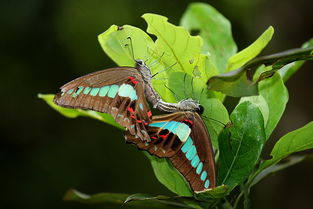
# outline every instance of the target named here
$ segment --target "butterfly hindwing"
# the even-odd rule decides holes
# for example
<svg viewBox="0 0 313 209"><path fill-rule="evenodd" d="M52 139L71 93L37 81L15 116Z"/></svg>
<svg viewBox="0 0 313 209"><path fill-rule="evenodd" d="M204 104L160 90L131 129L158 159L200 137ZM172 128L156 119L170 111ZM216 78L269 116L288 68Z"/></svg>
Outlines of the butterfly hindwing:
<svg viewBox="0 0 313 209"><path fill-rule="evenodd" d="M216 185L214 155L209 135L206 127L201 118L197 113L191 112L178 112L160 116L154 116L151 123L146 127L151 140L150 142L142 142L139 138L132 135L128 132L126 135L126 141L132 143L136 144L138 148L148 151L151 154L160 157L165 157L169 158L173 165L185 178L189 183L193 191L200 192L210 188L214 188Z"/></svg>
<svg viewBox="0 0 313 209"><path fill-rule="evenodd" d="M149 123L151 119L151 112L144 95L144 83L142 77L135 68L119 67L121 68L112 68L92 73L78 78L62 86L60 93L56 94L54 101L57 105L69 108L75 108L92 110L111 114L116 121L117 122L128 129L132 135L137 135L142 140L150 140L145 129L145 124Z"/></svg>

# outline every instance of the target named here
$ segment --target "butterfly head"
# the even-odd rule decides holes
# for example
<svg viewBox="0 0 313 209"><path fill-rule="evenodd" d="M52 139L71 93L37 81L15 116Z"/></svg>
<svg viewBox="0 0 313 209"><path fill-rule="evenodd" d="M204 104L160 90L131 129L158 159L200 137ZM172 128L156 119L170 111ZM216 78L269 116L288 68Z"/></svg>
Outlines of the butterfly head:
<svg viewBox="0 0 313 209"><path fill-rule="evenodd" d="M178 108L182 111L189 111L196 112L201 115L204 111L204 109L202 105L198 102L190 98L182 100L178 103Z"/></svg>
<svg viewBox="0 0 313 209"><path fill-rule="evenodd" d="M135 67L141 74L142 76L143 74L144 78L150 78L151 80L152 74L151 76L151 71L147 65L145 64L144 60L135 60Z"/></svg>

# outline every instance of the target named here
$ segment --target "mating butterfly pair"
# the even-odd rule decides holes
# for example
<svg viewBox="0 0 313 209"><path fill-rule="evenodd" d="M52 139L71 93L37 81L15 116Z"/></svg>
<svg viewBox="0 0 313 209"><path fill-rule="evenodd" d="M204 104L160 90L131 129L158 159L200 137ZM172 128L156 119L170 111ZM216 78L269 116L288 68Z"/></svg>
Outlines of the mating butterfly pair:
<svg viewBox="0 0 313 209"><path fill-rule="evenodd" d="M126 142L134 144L140 149L148 151L151 155L168 158L176 169L185 177L193 191L200 192L216 186L214 155L209 135L206 127L199 114L202 114L203 108L200 104L190 99L183 100L178 103L165 103L153 88L151 82L152 77L150 69L140 60L136 60L136 67L120 67L103 70L86 75L76 79L68 83L61 87L61 92L55 95L54 102L58 105L69 108L74 108L87 109L111 114L116 121L127 129L125 136ZM153 104L154 107L160 110L173 113L153 117L146 99Z"/></svg>

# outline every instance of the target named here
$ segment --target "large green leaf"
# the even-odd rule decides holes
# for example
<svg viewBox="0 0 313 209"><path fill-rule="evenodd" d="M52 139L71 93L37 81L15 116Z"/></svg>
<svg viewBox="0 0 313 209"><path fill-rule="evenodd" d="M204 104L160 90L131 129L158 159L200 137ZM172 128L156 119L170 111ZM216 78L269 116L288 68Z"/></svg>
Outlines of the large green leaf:
<svg viewBox="0 0 313 209"><path fill-rule="evenodd" d="M200 53L202 48L203 42L201 36L191 36L185 28L173 25L167 21L167 18L159 15L151 14L145 14L142 16L148 24L147 32L156 36L155 47L159 51L163 53L162 62L168 66L174 64L175 64L172 68L158 77L165 79L161 82L156 80L153 82L154 86L158 89L162 97L165 101L172 102L176 101L174 97L164 85L165 84L169 86L168 78L170 77L172 73L178 72L192 76L196 72L201 75L192 83L185 83L188 89L191 89L191 85L195 86L194 93L197 94L206 86L206 80L211 76L217 73L214 68L206 69L207 56ZM177 95L184 95L182 86L172 89ZM167 94L163 92L168 92Z"/></svg>
<svg viewBox="0 0 313 209"><path fill-rule="evenodd" d="M256 174L260 173L260 172L269 167L277 163L291 154L297 152L313 148L313 122L311 122L301 128L291 132L287 134L280 139L278 141L275 145L271 153L272 159L264 161L260 166Z"/></svg>
<svg viewBox="0 0 313 209"><path fill-rule="evenodd" d="M167 158L159 158L151 155L145 152L144 152L150 161L155 174L158 180L164 185L171 191L181 196L186 196L184 197L192 196L192 192L189 186L189 185L184 178L172 165Z"/></svg>
<svg viewBox="0 0 313 209"><path fill-rule="evenodd" d="M66 108L61 107L53 103L54 94L38 94L38 97L42 99L47 102L48 105L66 117L73 118L75 118L79 116L89 117L95 119L96 119L109 124L118 128L122 130L125 130L122 126L115 122L114 118L109 114L97 112L89 110L74 109Z"/></svg>
<svg viewBox="0 0 313 209"><path fill-rule="evenodd" d="M259 83L259 93L265 100L268 106L268 119L266 124L265 125L266 138L267 140L277 125L284 111L289 98L288 93L288 91L283 82L279 74L275 73L271 78L264 80Z"/></svg>
<svg viewBox="0 0 313 209"><path fill-rule="evenodd" d="M264 124L262 114L258 107L248 101L240 103L234 110L230 116L232 122L232 126L223 130L220 135L219 140L220 155L218 165L218 179L219 185L224 184L233 188L244 181L247 178L259 159L262 148L265 142L265 135Z"/></svg>
<svg viewBox="0 0 313 209"><path fill-rule="evenodd" d="M257 85L260 81L272 76L276 71L280 69L284 66L295 61L302 60L309 60L313 59L313 47L310 47L302 49L294 49L278 53L271 55L261 57L254 59L249 62L244 66L236 70L216 76L214 76L207 81L208 89L218 91L230 96L238 97L256 95L258 94L258 89ZM255 73L260 65L267 65L265 71L258 74Z"/></svg>
<svg viewBox="0 0 313 209"><path fill-rule="evenodd" d="M231 29L231 25L229 21L213 7L207 4L203 3L191 3L188 7L186 11L183 15L180 25L186 28L190 31L200 31L199 35L203 38L204 44L202 50L205 53L207 53L209 58L214 65L218 70L219 74L225 72L227 67L227 62L229 58L236 53L237 47L232 37Z"/></svg>
<svg viewBox="0 0 313 209"><path fill-rule="evenodd" d="M241 67L249 61L258 55L265 47L268 44L272 37L274 33L274 29L271 25L258 39L249 46L236 54L229 58L228 62L228 66L227 70L230 71Z"/></svg>
<svg viewBox="0 0 313 209"><path fill-rule="evenodd" d="M157 209L162 208L166 209L183 208L191 208L191 207L182 203L176 203L176 205L174 201L160 201L156 199L151 199L144 201L133 201L126 204L124 204L127 199L130 195L129 194L115 193L102 193L91 195L89 195L85 194L73 189L72 189L68 191L67 192L64 197L64 200L69 201L75 201L87 204L105 204L105 206L114 205L119 205L124 207L122 208L133 208L144 209L148 208Z"/></svg>

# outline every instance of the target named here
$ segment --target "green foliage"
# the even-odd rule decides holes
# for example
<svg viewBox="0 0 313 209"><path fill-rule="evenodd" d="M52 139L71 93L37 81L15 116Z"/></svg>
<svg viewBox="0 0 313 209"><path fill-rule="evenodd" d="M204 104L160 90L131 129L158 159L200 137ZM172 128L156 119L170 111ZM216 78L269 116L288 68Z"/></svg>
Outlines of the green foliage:
<svg viewBox="0 0 313 209"><path fill-rule="evenodd" d="M260 166L259 170L257 171L260 171L268 167L277 163L281 160L294 153L297 152L313 148L313 142L312 138L313 134L313 122L310 122L310 123L301 128L291 132L287 134L280 139L278 141L275 145L271 153L272 159L264 161Z"/></svg>
<svg viewBox="0 0 313 209"><path fill-rule="evenodd" d="M275 72L281 69L283 70L281 74L285 77L286 81L304 62L299 60L313 60L313 47L310 47L311 41L304 45L308 47L301 49L295 49L254 59L250 61L244 66L230 72L211 77L207 82L209 90L219 91L227 95L237 97L256 95L258 94L258 82L259 82L269 77L273 76ZM258 68L264 65L268 66L260 72Z"/></svg>
<svg viewBox="0 0 313 209"><path fill-rule="evenodd" d="M230 71L239 68L252 59L258 55L265 47L268 44L272 37L274 33L274 28L270 26L258 39L249 46L236 54L229 58L227 70Z"/></svg>
<svg viewBox="0 0 313 209"><path fill-rule="evenodd" d="M171 191L181 196L192 196L192 192L188 184L183 177L171 164L168 160L169 159L155 157L145 152L145 154L148 158L150 161L157 179L163 184Z"/></svg>
<svg viewBox="0 0 313 209"><path fill-rule="evenodd" d="M213 7L207 4L201 3L191 3L182 17L180 25L189 30L190 31L198 31L204 42L202 50L205 53L207 53L210 60L217 69L218 73L224 73L227 68L227 61L230 57L236 53L237 47L233 39L231 29L231 25L229 21Z"/></svg>
<svg viewBox="0 0 313 209"><path fill-rule="evenodd" d="M154 73L160 72L153 81L153 86L166 102L176 102L183 98L190 97L199 101L204 107L205 111L203 115L216 153L216 159L218 167L218 187L201 193L193 193L185 180L167 159L155 157L145 153L150 161L157 179L178 197L153 196L145 194L134 194L136 195L104 193L89 196L74 190L69 190L64 199L86 203L123 204L127 207L146 208L207 208L215 206L219 207L226 206L236 208L242 197L247 200L251 187L270 174L278 171L302 161L306 156L288 156L293 153L313 148L313 126L312 122L299 129L287 134L276 143L271 153L272 159L261 162L260 156L263 147L280 120L288 102L288 91L284 84L299 68L306 60L313 60L313 39L305 43L302 49L295 49L262 57L254 58L259 54L272 38L274 30L271 26L252 44L236 54L237 48L233 40L229 21L211 6L203 3L191 3L181 19L181 26L176 26L168 22L166 17L154 14L146 14L142 16L148 26L146 32L133 26L125 25L120 27L113 25L98 37L100 44L107 55L120 66L134 66L134 59L148 59L146 63ZM83 116L94 118L124 130L124 128L117 124L110 115L91 111L68 109L57 106L53 103L53 95L41 95L37 96L44 100L53 108L65 116L72 118ZM242 97L230 116L222 101L227 96ZM198 36L190 35L189 32L200 31ZM290 159L286 162L278 163L285 158ZM165 85L170 87L174 94Z"/></svg>
<svg viewBox="0 0 313 209"><path fill-rule="evenodd" d="M265 140L264 120L263 119L262 114L258 107L248 101L246 101L238 105L234 110L230 116L232 124L229 128L225 128L220 135L219 140L219 148L220 150L218 180L219 185L223 184L234 187L242 183L249 175L259 159Z"/></svg>

